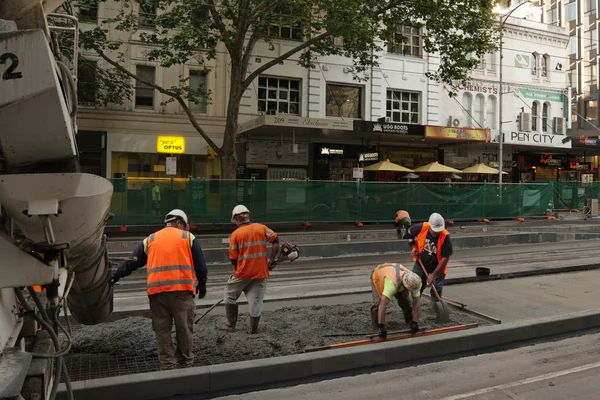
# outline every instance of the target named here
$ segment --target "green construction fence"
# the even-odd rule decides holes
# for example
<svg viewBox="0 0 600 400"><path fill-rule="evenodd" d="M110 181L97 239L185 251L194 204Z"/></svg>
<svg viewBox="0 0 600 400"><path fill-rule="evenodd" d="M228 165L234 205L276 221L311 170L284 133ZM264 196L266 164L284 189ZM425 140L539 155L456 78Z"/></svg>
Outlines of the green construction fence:
<svg viewBox="0 0 600 400"><path fill-rule="evenodd" d="M506 218L542 216L554 209L581 209L585 198L600 198L600 183L589 184L553 182L513 184L503 184L501 190L497 184L462 183L346 182L324 181L274 181L240 180L233 181L192 179L162 180L156 179L161 195L158 209L154 215L150 179L112 179L114 190L111 209L115 216L108 225L141 225L161 222L167 212L174 208L184 209L193 224L215 224L230 223L232 208L238 204L244 204L250 209L253 220L269 223L290 223L307 221L312 223L359 222L368 223L389 222L398 209L407 209L415 220L425 220L433 212L440 212L446 219L461 220L475 220L483 218Z"/></svg>

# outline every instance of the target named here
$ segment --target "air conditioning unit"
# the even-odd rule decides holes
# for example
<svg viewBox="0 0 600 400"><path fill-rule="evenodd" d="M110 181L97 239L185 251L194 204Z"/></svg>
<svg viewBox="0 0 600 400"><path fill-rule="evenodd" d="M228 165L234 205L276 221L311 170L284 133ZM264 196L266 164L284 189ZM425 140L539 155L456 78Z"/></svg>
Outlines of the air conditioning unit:
<svg viewBox="0 0 600 400"><path fill-rule="evenodd" d="M554 120L554 126L553 124L554 133L564 135L565 133L565 119L562 117L555 117Z"/></svg>
<svg viewBox="0 0 600 400"><path fill-rule="evenodd" d="M532 117L531 113L527 113L523 112L521 113L520 114L520 119L519 128L521 131L525 131L527 132L532 130Z"/></svg>
<svg viewBox="0 0 600 400"><path fill-rule="evenodd" d="M462 118L460 117L450 116L448 122L448 126L457 127L463 126L462 125Z"/></svg>

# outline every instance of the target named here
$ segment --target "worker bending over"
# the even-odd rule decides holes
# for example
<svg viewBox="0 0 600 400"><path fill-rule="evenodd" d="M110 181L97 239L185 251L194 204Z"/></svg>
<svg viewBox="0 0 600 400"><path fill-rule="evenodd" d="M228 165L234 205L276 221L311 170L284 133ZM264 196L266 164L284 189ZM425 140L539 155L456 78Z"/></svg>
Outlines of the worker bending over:
<svg viewBox="0 0 600 400"><path fill-rule="evenodd" d="M238 309L237 300L243 291L248 302L250 316L247 333L256 334L263 308L263 301L266 291L267 280L269 273L277 264L276 259L279 248L279 239L276 233L263 224L250 222L248 209L242 205L237 205L232 212L232 222L236 224L237 228L230 237L229 257L236 272L226 282L224 299L225 303L227 322L226 326L228 330L234 331L238 316ZM270 259L267 258L267 243L273 243Z"/></svg>
<svg viewBox="0 0 600 400"><path fill-rule="evenodd" d="M449 258L453 253L453 250L449 232L445 228L445 223L443 217L438 213L434 213L430 215L429 221L411 226L408 230L407 235L411 249L411 253L415 262L413 268L413 272L420 276L423 281L435 287L441 298L445 279ZM417 260L420 258L429 276L428 280ZM438 301L432 288L430 294L434 302ZM425 288L426 283L421 288L421 294Z"/></svg>
<svg viewBox="0 0 600 400"><path fill-rule="evenodd" d="M195 237L188 230L188 218L182 210L174 209L165 218L165 228L152 234L141 242L133 253L134 260L124 262L113 274L111 284L115 284L121 278L128 276L134 271L147 265L147 293L149 298L152 326L156 337L159 361L163 370L174 369L178 364L183 367L191 367L193 363L193 336L195 305L194 298L197 293L201 299L205 297L206 293L207 270L201 247ZM171 333L173 319L175 323L177 350L175 355Z"/></svg>
<svg viewBox="0 0 600 400"><path fill-rule="evenodd" d="M422 282L420 277L401 264L393 263L384 263L375 267L372 273L371 279L372 295L371 316L374 329L379 329L379 338L387 338L387 332L385 325L386 308L392 297L396 298L400 307L403 312L405 321L410 327L411 333L415 333L419 330L420 306L420 299ZM413 302L413 308L409 299L409 291L412 296Z"/></svg>
<svg viewBox="0 0 600 400"><path fill-rule="evenodd" d="M396 212L396 216L394 222L394 226L397 231L397 239L406 239L406 233L408 229L411 225L411 220L410 216L408 212L404 210L400 210Z"/></svg>

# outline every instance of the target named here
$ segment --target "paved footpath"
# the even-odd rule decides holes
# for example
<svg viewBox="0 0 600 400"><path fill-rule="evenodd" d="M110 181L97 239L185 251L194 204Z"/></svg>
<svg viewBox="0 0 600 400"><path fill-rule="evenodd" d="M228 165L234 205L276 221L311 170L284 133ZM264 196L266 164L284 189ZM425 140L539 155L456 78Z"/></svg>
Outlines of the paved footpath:
<svg viewBox="0 0 600 400"><path fill-rule="evenodd" d="M376 264L387 261L400 262L411 267L412 262L408 253L391 257L389 255L330 259L326 260L289 262L280 264L269 279L268 289L266 298L268 302L319 296L333 296L345 293L358 293L370 290L368 276ZM447 278L470 277L475 276L475 267L489 267L492 274L537 270L597 263L600 258L600 240L586 240L584 241L510 246L457 250L451 259ZM145 289L146 270L142 269L119 282L115 288L115 312L137 312L149 309ZM199 306L213 304L222 297L224 284L233 269L228 266L210 266L209 271L208 294L205 299L196 301ZM454 298L458 285L447 286L447 296L470 305L467 299ZM514 280L488 283L491 284L513 285ZM531 279L542 279L540 276ZM472 307L477 310L482 307ZM244 300L243 294L240 300Z"/></svg>

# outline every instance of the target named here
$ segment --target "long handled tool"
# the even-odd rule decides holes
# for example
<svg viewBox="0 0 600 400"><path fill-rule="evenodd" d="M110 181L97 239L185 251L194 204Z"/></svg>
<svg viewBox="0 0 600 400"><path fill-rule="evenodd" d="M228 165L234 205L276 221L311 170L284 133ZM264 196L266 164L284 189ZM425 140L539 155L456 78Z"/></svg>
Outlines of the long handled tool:
<svg viewBox="0 0 600 400"><path fill-rule="evenodd" d="M435 287L435 281L431 285L431 286L442 308L436 306L437 316L438 322L450 322L449 313L446 303L442 299L437 291ZM426 270L419 256L418 261L428 281L429 279L429 275Z"/></svg>
<svg viewBox="0 0 600 400"><path fill-rule="evenodd" d="M196 319L194 323L196 324L211 311L220 304L224 301L224 299L220 299L220 300L209 308L206 312Z"/></svg>

